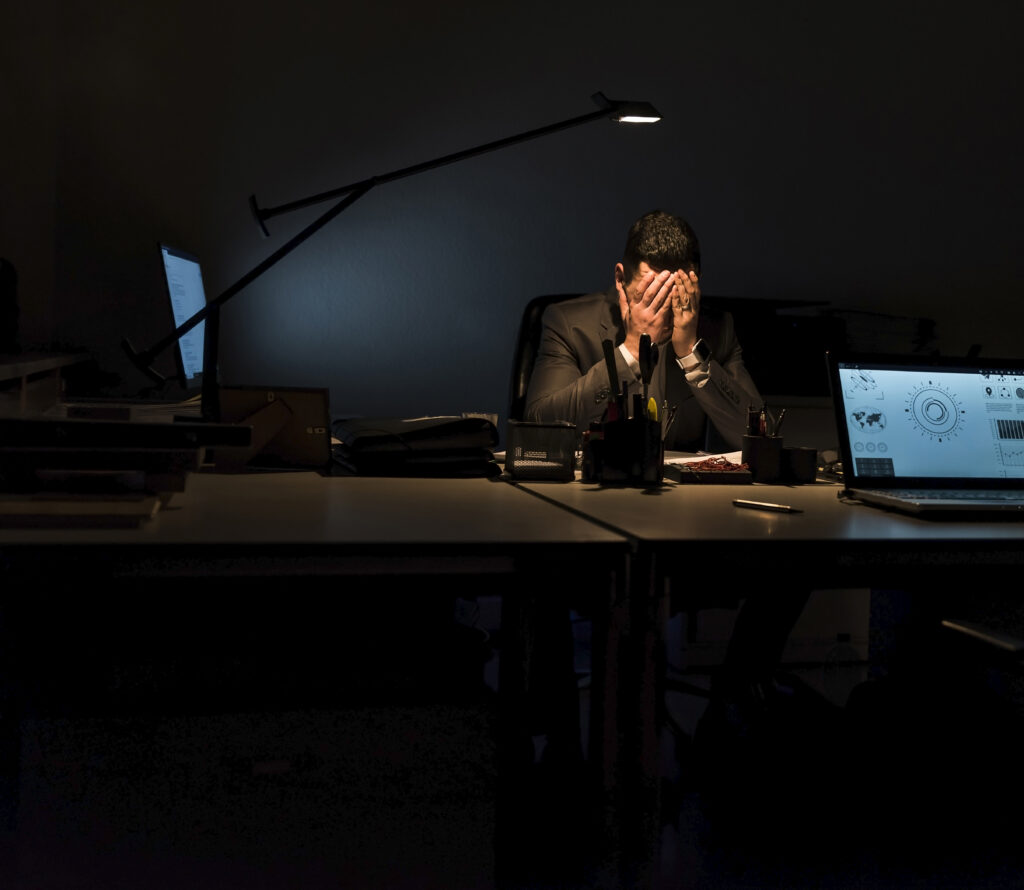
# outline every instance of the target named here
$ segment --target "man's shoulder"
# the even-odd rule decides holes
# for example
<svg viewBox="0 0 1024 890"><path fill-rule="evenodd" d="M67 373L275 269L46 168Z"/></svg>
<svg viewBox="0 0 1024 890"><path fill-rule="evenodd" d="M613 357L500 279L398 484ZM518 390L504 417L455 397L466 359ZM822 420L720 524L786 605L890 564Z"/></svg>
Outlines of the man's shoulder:
<svg viewBox="0 0 1024 890"><path fill-rule="evenodd" d="M546 308L549 316L558 315L571 319L582 317L590 317L599 313L609 313L613 304L610 292L592 292L569 297L552 303Z"/></svg>

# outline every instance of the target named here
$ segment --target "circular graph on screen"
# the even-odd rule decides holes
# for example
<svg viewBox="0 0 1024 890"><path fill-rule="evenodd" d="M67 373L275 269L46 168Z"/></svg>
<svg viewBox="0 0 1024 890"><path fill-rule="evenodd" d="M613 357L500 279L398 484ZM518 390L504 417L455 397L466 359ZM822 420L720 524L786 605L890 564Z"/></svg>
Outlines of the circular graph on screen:
<svg viewBox="0 0 1024 890"><path fill-rule="evenodd" d="M962 424L965 413L957 396L946 387L928 381L918 385L908 394L906 412L910 423L922 434L941 440L955 436Z"/></svg>

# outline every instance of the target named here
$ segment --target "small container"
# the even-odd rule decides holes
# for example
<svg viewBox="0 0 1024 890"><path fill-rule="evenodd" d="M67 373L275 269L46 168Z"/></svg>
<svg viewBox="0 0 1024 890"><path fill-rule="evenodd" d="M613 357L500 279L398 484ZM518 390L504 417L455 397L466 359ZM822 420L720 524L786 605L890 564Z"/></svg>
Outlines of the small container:
<svg viewBox="0 0 1024 890"><path fill-rule="evenodd" d="M602 427L601 462L598 477L601 484L648 485L659 485L663 482L664 459L660 422L642 416L629 419L606 422Z"/></svg>
<svg viewBox="0 0 1024 890"><path fill-rule="evenodd" d="M783 439L779 437L752 435L744 435L742 441L742 460L750 469L752 481L756 483L778 482L781 476L782 466Z"/></svg>
<svg viewBox="0 0 1024 890"><path fill-rule="evenodd" d="M782 455L781 477L784 482L799 484L815 483L817 472L817 450L810 447L783 447Z"/></svg>
<svg viewBox="0 0 1024 890"><path fill-rule="evenodd" d="M576 426L568 422L539 423L509 420L505 461L505 471L512 479L529 480L572 481L575 477L576 453Z"/></svg>

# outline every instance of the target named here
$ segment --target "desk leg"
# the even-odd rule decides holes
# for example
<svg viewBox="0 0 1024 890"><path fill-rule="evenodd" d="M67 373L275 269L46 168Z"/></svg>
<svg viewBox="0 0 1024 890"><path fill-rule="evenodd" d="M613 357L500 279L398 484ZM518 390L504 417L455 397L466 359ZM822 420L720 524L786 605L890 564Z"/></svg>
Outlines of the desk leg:
<svg viewBox="0 0 1024 890"><path fill-rule="evenodd" d="M594 603L592 623L591 680L588 737L588 762L595 796L593 811L596 847L594 887L618 887L623 843L623 827L620 796L623 782L621 771L626 756L623 749L622 692L631 693L622 682L623 646L628 636L630 599L628 595L630 566L625 563L603 592L603 598Z"/></svg>
<svg viewBox="0 0 1024 890"><path fill-rule="evenodd" d="M575 675L569 599L580 579L554 573L548 567L522 573L524 588L502 599L499 693L499 759L496 855L500 885L520 888L562 879L574 886L585 880L588 849L591 845L589 793L581 742L580 695Z"/></svg>
<svg viewBox="0 0 1024 890"><path fill-rule="evenodd" d="M20 696L18 692L18 679L14 673L14 658L12 654L12 637L6 608L0 603L0 845L4 832L14 827L17 818L21 760L20 742L21 718Z"/></svg>
<svg viewBox="0 0 1024 890"><path fill-rule="evenodd" d="M622 885L632 888L652 887L655 883L661 820L660 727L664 725L664 640L668 599L654 554L641 552L633 562L625 636L620 642L619 698L621 750L617 779L617 810L622 832Z"/></svg>

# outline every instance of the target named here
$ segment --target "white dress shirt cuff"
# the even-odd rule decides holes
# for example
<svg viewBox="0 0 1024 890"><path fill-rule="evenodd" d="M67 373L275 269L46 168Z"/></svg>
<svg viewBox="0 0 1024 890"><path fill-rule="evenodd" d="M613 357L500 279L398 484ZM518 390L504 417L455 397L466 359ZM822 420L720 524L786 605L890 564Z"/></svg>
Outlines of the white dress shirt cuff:
<svg viewBox="0 0 1024 890"><path fill-rule="evenodd" d="M627 365L633 373L636 381L641 380L641 373L638 359L634 358L623 342L618 348L620 353L626 361Z"/></svg>
<svg viewBox="0 0 1024 890"><path fill-rule="evenodd" d="M700 385L709 378L709 364L703 366L698 358L692 353L684 357L675 359L679 366L683 371L684 375L688 382L695 385Z"/></svg>

